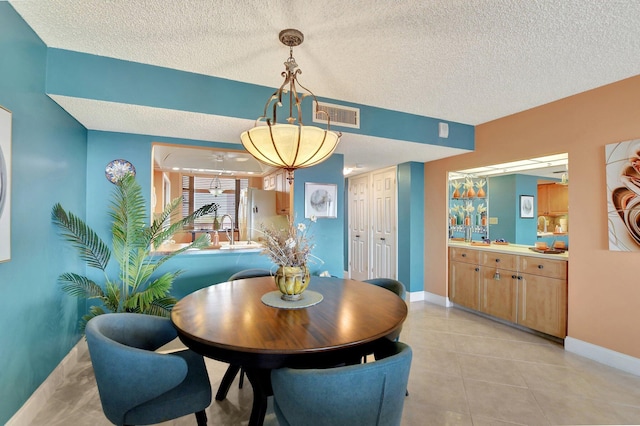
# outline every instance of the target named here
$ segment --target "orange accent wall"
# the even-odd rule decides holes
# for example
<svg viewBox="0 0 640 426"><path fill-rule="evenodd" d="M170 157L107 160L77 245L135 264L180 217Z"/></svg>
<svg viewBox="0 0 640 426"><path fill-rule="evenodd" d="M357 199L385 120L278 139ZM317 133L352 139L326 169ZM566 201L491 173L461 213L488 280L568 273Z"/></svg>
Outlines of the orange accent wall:
<svg viewBox="0 0 640 426"><path fill-rule="evenodd" d="M425 278L425 291L447 297L447 189L447 172L557 153L567 152L569 157L569 214L571 226L570 235L568 296L568 336L635 357L640 358L640 252L617 252L608 250L608 239L605 165L605 144L640 138L640 76L636 76L477 126L475 138L476 148L474 152L425 164Z"/></svg>

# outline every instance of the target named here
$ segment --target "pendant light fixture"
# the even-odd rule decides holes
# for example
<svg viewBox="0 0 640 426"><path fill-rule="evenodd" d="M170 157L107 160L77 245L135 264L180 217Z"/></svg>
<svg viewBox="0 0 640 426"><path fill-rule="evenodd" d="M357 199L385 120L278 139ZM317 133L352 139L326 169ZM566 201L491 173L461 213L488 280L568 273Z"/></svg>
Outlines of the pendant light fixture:
<svg viewBox="0 0 640 426"><path fill-rule="evenodd" d="M210 194L214 195L216 197L222 194L223 192L220 179L216 176L217 177L213 178L210 184L209 190Z"/></svg>
<svg viewBox="0 0 640 426"><path fill-rule="evenodd" d="M341 132L330 131L330 119L327 113L318 109L317 99L313 93L298 82L297 77L301 72L293 57L292 48L301 44L304 39L303 33L295 29L285 29L278 34L281 42L290 48L290 57L284 62L285 70L282 74L284 81L277 91L270 97L265 106L263 116L258 118L253 128L241 134L241 142L250 154L259 161L267 165L287 170L287 182L292 183L295 169L313 166L326 160L334 151L341 137ZM302 119L302 101L307 97L312 97L315 116L326 120L327 124L326 129L314 126L304 126ZM288 117L280 124L277 119L277 110L282 107L288 108ZM298 86L303 89L309 93L298 93ZM267 114L271 109L271 115Z"/></svg>

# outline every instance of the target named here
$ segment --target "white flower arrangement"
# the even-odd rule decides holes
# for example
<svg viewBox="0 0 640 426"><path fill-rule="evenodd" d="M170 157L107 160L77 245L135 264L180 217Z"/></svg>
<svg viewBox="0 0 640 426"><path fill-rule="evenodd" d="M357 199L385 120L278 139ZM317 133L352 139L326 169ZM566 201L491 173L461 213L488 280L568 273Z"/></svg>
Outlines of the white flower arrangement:
<svg viewBox="0 0 640 426"><path fill-rule="evenodd" d="M283 228L277 229L274 225L269 226L261 225L261 231L263 234L263 242L264 248L262 253L268 256L276 265L283 266L302 266L307 264L312 256L311 252L315 245L311 242L311 238L307 234L310 228L307 224L300 222L297 225L290 221L287 228ZM316 217L312 216L309 220L310 223L316 223Z"/></svg>

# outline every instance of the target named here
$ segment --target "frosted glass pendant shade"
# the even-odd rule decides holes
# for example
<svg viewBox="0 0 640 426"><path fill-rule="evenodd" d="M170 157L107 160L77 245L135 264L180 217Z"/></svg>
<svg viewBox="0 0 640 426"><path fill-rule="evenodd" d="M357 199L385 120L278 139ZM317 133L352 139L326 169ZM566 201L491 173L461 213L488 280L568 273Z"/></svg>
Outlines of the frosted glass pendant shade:
<svg viewBox="0 0 640 426"><path fill-rule="evenodd" d="M258 160L268 165L292 171L299 168L310 167L327 159L336 149L340 137L338 133L311 126L302 126L287 124L276 124L271 126L267 125L257 126L241 134L241 141L246 150Z"/></svg>

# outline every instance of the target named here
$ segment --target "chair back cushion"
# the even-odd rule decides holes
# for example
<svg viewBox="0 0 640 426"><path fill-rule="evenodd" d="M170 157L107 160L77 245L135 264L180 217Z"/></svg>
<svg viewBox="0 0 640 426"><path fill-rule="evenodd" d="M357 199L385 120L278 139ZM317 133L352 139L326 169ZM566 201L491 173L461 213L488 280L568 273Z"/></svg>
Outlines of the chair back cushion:
<svg viewBox="0 0 640 426"><path fill-rule="evenodd" d="M364 280L364 282L376 285L385 288L390 291L394 292L396 294L404 300L406 300L406 289L403 283L394 279L388 278L376 278L372 279Z"/></svg>
<svg viewBox="0 0 640 426"><path fill-rule="evenodd" d="M387 357L373 362L329 369L312 369L304 370L284 368L272 371L272 384L274 395L274 409L280 425L300 425L313 426L342 424L369 426L378 425L383 426L400 425L409 374L412 355L411 349L407 344L390 342L392 349Z"/></svg>
<svg viewBox="0 0 640 426"><path fill-rule="evenodd" d="M270 271L266 269L256 268L248 269L239 271L233 274L229 277L228 281L250 278L269 276L273 275Z"/></svg>

